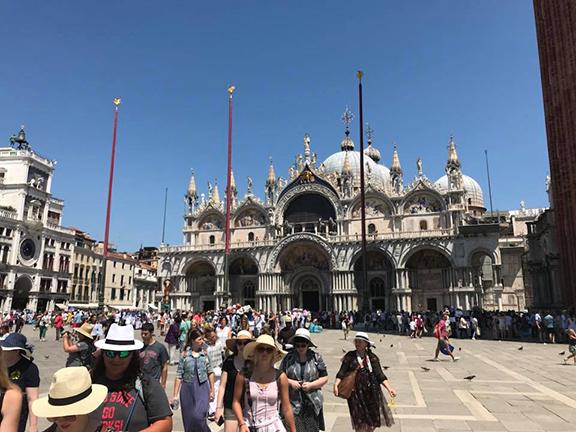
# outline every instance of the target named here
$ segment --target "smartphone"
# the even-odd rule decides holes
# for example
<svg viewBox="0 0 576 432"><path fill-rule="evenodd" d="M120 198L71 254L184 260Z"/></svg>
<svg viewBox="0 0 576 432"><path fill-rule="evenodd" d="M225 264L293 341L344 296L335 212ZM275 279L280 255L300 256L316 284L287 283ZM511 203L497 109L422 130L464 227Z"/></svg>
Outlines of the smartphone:
<svg viewBox="0 0 576 432"><path fill-rule="evenodd" d="M220 417L216 424L219 426L222 426L225 422L224 416L220 416Z"/></svg>

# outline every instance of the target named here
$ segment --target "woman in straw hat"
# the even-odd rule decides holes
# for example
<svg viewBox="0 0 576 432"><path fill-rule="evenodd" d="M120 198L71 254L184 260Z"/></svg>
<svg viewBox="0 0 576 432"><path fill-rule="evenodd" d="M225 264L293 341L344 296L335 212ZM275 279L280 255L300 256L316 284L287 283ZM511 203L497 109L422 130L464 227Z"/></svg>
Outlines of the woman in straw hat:
<svg viewBox="0 0 576 432"><path fill-rule="evenodd" d="M108 391L104 385L93 384L89 373L85 367L69 367L59 370L54 374L48 395L35 401L32 405L32 410L36 416L46 418L53 424L43 432L90 432L99 431L101 425L99 407L106 398Z"/></svg>
<svg viewBox="0 0 576 432"><path fill-rule="evenodd" d="M394 423L391 411L382 392L381 385L386 389L392 398L396 397L396 392L391 386L381 367L379 359L371 350L374 345L365 332L358 332L354 338L355 350L347 352L342 360L342 364L336 378L334 386L334 394L338 397L338 386L343 378L355 370L357 371L354 391L348 400L348 405L353 427L358 432L371 432L383 425L391 427Z"/></svg>
<svg viewBox="0 0 576 432"><path fill-rule="evenodd" d="M17 431L19 423L22 404L22 393L19 387L12 383L8 377L6 365L3 356L0 354L0 431Z"/></svg>
<svg viewBox="0 0 576 432"><path fill-rule="evenodd" d="M5 339L0 341L3 360L8 369L8 375L11 381L19 387L23 395L22 407L17 432L24 432L28 421L28 429L35 431L37 427L37 417L31 412L29 407L38 397L38 392L40 383L40 379L38 367L34 364L31 355L33 347L27 343L26 337L20 333L11 333Z"/></svg>
<svg viewBox="0 0 576 432"><path fill-rule="evenodd" d="M77 337L76 342L71 336L70 332L66 332L62 335L64 351L69 354L66 363L66 367L75 366L83 366L91 370L94 362L94 358L93 354L95 350L92 333L93 325L87 322L80 327L72 329Z"/></svg>
<svg viewBox="0 0 576 432"><path fill-rule="evenodd" d="M173 392L172 403L180 397L180 403L185 432L210 432L207 422L210 401L214 398L214 374L209 360L203 349L204 341L202 333L198 330L189 330L187 340L182 352L177 369Z"/></svg>
<svg viewBox="0 0 576 432"><path fill-rule="evenodd" d="M328 375L326 366L320 354L310 349L317 346L311 341L310 333L307 329L299 328L289 343L294 346L294 350L288 353L281 363L280 369L286 373L290 387L289 391L290 399L295 418L296 430L300 432L317 432L324 429L323 406L323 397L321 389L328 381Z"/></svg>
<svg viewBox="0 0 576 432"><path fill-rule="evenodd" d="M290 402L288 388L288 379L284 373L274 368L274 363L280 361L283 355L270 335L261 335L256 341L244 347L243 357L251 362L251 371L245 370L237 375L234 388L233 411L239 421L239 432L285 432L287 427L290 432L296 432L294 418ZM286 428L279 414L281 408Z"/></svg>
<svg viewBox="0 0 576 432"><path fill-rule="evenodd" d="M116 431L144 431L167 432L172 431L172 413L164 390L161 386L159 381L142 376L141 370L139 352L143 345L141 341L134 339L134 330L131 325L121 326L115 323L111 326L105 339L97 341L94 345L102 351L92 371L93 382L104 385L109 389L102 411L102 423L105 428Z"/></svg>
<svg viewBox="0 0 576 432"><path fill-rule="evenodd" d="M245 365L243 354L245 346L254 340L249 331L240 331L235 338L230 338L226 340L226 346L233 354L225 359L223 365L220 386L218 391L215 417L215 421L219 423L221 418L225 419L224 428L224 432L236 432L238 429L238 421L232 409L235 382L237 374L244 369Z"/></svg>

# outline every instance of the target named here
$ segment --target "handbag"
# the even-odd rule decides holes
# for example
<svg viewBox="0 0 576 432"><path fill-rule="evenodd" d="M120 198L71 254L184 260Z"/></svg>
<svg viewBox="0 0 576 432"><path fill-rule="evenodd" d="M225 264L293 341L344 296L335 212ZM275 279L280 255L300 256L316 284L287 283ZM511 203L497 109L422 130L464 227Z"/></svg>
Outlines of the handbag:
<svg viewBox="0 0 576 432"><path fill-rule="evenodd" d="M357 370L355 369L343 378L338 385L338 397L345 399L349 399L355 390L356 378L357 374Z"/></svg>

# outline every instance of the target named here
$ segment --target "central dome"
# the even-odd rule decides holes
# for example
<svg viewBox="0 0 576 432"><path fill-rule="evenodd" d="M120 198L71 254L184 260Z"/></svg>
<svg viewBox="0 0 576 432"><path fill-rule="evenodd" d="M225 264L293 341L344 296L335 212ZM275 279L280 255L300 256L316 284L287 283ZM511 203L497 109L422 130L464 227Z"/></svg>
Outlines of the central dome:
<svg viewBox="0 0 576 432"><path fill-rule="evenodd" d="M360 179L360 152L356 151L340 151L328 157L324 162L325 171L327 175L331 175L333 173L340 175L343 169L346 157L348 154L348 163L355 179ZM385 188L389 184L390 178L388 167L375 163L369 156L364 156L365 174L367 178L369 174L374 184L380 185Z"/></svg>

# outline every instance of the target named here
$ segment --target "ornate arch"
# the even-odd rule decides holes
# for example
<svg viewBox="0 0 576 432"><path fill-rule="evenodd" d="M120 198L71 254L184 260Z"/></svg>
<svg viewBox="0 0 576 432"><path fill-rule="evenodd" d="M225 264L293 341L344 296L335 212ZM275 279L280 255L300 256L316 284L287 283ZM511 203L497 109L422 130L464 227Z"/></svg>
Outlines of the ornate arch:
<svg viewBox="0 0 576 432"><path fill-rule="evenodd" d="M468 265L471 266L473 265L473 261L472 263L473 257L477 254L483 254L488 256L491 260L493 265L498 264L499 262L499 257L496 251L486 248L482 247L478 247L474 249L468 254L467 261Z"/></svg>
<svg viewBox="0 0 576 432"><path fill-rule="evenodd" d="M198 224L198 228L203 230L202 225L209 223L214 224L214 220L217 220L219 226L215 226L212 228L207 227L203 229L222 229L224 227L225 217L223 213L220 210L213 207L208 207L199 214L197 218Z"/></svg>
<svg viewBox="0 0 576 432"><path fill-rule="evenodd" d="M331 246L321 237L311 233L303 232L286 237L274 246L268 258L267 267L268 271L273 271L277 263L280 253L290 244L301 241L309 241L318 245L327 254L330 266L330 271L337 269L337 263L336 258Z"/></svg>
<svg viewBox="0 0 576 432"><path fill-rule="evenodd" d="M396 268L397 263L393 255L389 251L382 248L378 246L367 246L367 252L379 252L386 256L386 257L392 266L392 269ZM354 271L354 266L361 257L362 251L361 245L356 245L353 250L351 257L348 264L348 268L350 271Z"/></svg>
<svg viewBox="0 0 576 432"><path fill-rule="evenodd" d="M427 213L439 213L447 210L446 203L443 196L439 192L432 189L423 188L410 191L400 203L399 207L404 215ZM422 212L411 213L408 207L410 206L418 206L422 208ZM428 200L432 196L433 201Z"/></svg>
<svg viewBox="0 0 576 432"><path fill-rule="evenodd" d="M378 213L379 212L383 216L392 216L397 213L396 208L394 204L384 193L374 190L366 192L366 198L367 215L368 217L368 207L374 208L374 211ZM350 204L345 216L347 218L352 218L356 207L360 205L361 197L358 193ZM370 206L370 201L379 201L386 206L389 211L389 214L383 213L377 204L374 206Z"/></svg>
<svg viewBox="0 0 576 432"><path fill-rule="evenodd" d="M181 274L184 276L186 276L190 268L194 265L200 263L205 263L211 266L213 270L215 276L217 273L217 265L211 260L205 257L196 257L189 260L187 261L183 264Z"/></svg>
<svg viewBox="0 0 576 432"><path fill-rule="evenodd" d="M305 183L293 186L292 188L282 195L276 204L274 223L280 226L283 222L283 216L290 203L296 198L301 195L308 194L318 194L329 200L329 201L335 210L337 217L342 215L343 211L339 198L335 192L326 186L318 183Z"/></svg>
<svg viewBox="0 0 576 432"><path fill-rule="evenodd" d="M451 267L455 268L455 263L451 256L451 250L447 246L440 244L423 244L415 247L406 251L403 256L399 258L400 268L406 268L406 264L413 255L420 251L425 250L432 250L441 253L449 262Z"/></svg>
<svg viewBox="0 0 576 432"><path fill-rule="evenodd" d="M231 252L229 258L229 263L232 264L236 259L241 258L245 258L250 260L256 265L258 273L259 275L261 272L261 268L259 260L254 256L248 252L242 251L234 251L236 252Z"/></svg>
<svg viewBox="0 0 576 432"><path fill-rule="evenodd" d="M258 224L254 226L264 226L270 223L270 219L266 210L261 203L252 199L251 197L248 197L235 209L234 214L232 221L231 226L238 227L253 226L253 224L243 224L240 217L245 217L247 213L253 212L259 214L261 220L257 220L254 222ZM253 217L253 215L249 215Z"/></svg>

